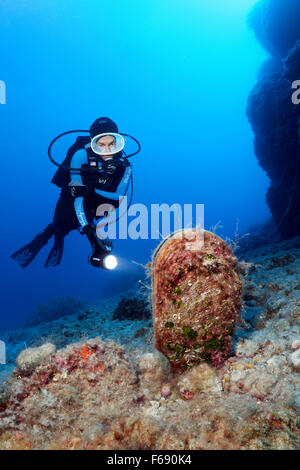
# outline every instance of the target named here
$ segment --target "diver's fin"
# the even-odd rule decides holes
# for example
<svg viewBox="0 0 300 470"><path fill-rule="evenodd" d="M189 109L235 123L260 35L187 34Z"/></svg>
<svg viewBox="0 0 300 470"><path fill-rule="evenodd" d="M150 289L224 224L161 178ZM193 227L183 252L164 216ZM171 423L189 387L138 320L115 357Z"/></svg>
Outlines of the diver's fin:
<svg viewBox="0 0 300 470"><path fill-rule="evenodd" d="M62 258L64 246L64 234L55 234L55 239L53 247L50 252L47 259L45 264L44 267L57 266L60 264Z"/></svg>
<svg viewBox="0 0 300 470"><path fill-rule="evenodd" d="M29 243L29 244L23 247L13 254L12 253L11 258L18 262L22 268L24 268L28 266L38 253L42 246L38 248L31 243Z"/></svg>
<svg viewBox="0 0 300 470"><path fill-rule="evenodd" d="M48 240L51 238L54 233L52 229L51 223L46 229L35 237L33 241L21 248L11 255L11 258L18 262L22 268L26 267L31 263L43 246L47 244Z"/></svg>

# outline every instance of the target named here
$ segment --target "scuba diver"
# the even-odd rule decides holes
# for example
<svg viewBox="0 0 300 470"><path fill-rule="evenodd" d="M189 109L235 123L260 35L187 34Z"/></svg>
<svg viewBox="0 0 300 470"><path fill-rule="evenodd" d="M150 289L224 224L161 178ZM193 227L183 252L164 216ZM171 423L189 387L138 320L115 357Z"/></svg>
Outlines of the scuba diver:
<svg viewBox="0 0 300 470"><path fill-rule="evenodd" d="M61 193L55 209L53 221L29 243L10 256L19 263L21 267L25 268L31 263L43 246L47 244L50 239L54 236L54 244L45 263L45 267L59 265L62 257L65 237L69 232L76 229L88 238L92 248L92 252L88 259L91 265L107 269L114 269L117 263L115 257L111 255L112 243L98 237L96 231L96 214L98 206L102 204L110 204L115 208L119 207L121 199L126 194L131 180L131 199L132 197L132 169L127 159L140 151L140 144L136 139L126 134L119 133L117 124L107 117L98 118L87 131L68 131L56 137L49 146L48 153L50 160L59 167L51 182L61 188ZM69 149L63 164L56 163L51 154L51 148L55 141L64 135L73 132L89 132L89 136L78 136L76 141ZM130 155L126 155L123 150L125 143L123 136L131 137L137 144L139 149ZM105 217L109 212L104 212Z"/></svg>

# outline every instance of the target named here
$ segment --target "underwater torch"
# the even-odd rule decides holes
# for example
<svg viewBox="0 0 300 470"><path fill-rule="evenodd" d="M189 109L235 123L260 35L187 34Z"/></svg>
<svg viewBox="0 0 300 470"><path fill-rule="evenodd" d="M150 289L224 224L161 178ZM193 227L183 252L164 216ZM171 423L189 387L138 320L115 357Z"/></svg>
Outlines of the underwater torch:
<svg viewBox="0 0 300 470"><path fill-rule="evenodd" d="M98 268L102 268L108 270L113 270L117 267L118 263L117 258L113 255L108 252L108 250L97 250L89 255L88 260L91 265Z"/></svg>

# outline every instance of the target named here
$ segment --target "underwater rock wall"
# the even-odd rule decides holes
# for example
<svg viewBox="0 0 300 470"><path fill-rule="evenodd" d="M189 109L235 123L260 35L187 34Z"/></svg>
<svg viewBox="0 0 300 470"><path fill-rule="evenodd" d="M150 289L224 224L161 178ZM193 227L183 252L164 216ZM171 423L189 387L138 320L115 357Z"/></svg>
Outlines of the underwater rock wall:
<svg viewBox="0 0 300 470"><path fill-rule="evenodd" d="M259 0L253 8L249 16L249 23L255 33L257 38L262 45L271 55L274 61L277 58L284 58L299 38L300 27L299 0Z"/></svg>
<svg viewBox="0 0 300 470"><path fill-rule="evenodd" d="M267 193L266 199L279 233L286 239L300 234L300 105L293 104L292 97L293 93L292 84L295 80L300 80L300 25L299 4L298 0L262 0L255 6L250 17L250 23L254 30L258 39L271 55L268 65L261 71L261 78L250 94L248 102L247 115L255 135L255 153L262 168L266 171L271 183Z"/></svg>

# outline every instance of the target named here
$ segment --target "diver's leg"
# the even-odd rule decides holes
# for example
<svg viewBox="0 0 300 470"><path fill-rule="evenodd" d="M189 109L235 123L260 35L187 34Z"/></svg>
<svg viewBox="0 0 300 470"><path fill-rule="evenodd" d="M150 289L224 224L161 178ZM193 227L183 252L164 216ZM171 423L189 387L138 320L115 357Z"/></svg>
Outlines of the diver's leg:
<svg viewBox="0 0 300 470"><path fill-rule="evenodd" d="M55 211L53 223L54 227L54 244L49 254L45 263L45 267L56 266L60 264L62 258L64 246L64 239L67 234L74 229L78 228L78 221L74 209L74 200L67 195L69 194L65 191L62 191L61 196L57 204Z"/></svg>

